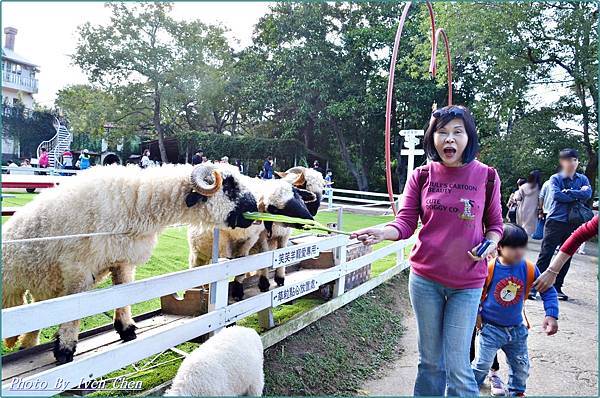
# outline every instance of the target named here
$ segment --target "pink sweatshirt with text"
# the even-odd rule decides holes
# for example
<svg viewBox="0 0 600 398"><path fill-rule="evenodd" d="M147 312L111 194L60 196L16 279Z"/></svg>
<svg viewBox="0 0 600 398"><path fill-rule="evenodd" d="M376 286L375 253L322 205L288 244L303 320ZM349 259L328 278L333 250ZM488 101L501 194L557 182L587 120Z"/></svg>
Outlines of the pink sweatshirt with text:
<svg viewBox="0 0 600 398"><path fill-rule="evenodd" d="M422 211L422 227L418 234L418 240L411 253L410 262L414 273L450 288L479 288L483 286L487 273L486 261L474 262L466 253L480 243L487 232L492 231L502 235L503 225L500 195L500 182L497 172L488 213L488 223L484 227L483 218L485 199L485 192L488 175L488 167L475 159L463 166L454 168L445 166L440 162L429 163L429 176L419 196L419 169L413 172L404 189L401 206L396 218L390 225L398 230L400 239L406 239L413 235L417 227L420 211Z"/></svg>

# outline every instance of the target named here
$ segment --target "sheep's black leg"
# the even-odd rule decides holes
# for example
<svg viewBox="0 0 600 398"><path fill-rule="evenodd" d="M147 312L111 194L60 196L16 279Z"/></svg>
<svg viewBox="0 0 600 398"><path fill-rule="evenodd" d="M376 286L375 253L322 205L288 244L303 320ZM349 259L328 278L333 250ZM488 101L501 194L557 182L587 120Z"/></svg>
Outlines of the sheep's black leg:
<svg viewBox="0 0 600 398"><path fill-rule="evenodd" d="M64 347L59 338L58 337L55 341L53 350L54 356L57 362L61 364L67 363L73 361L74 354L75 350L75 347L71 349L71 348Z"/></svg>
<svg viewBox="0 0 600 398"><path fill-rule="evenodd" d="M134 324L124 325L121 319L115 319L114 323L114 327L120 337L124 341L130 341L136 339L137 336L135 330L138 328Z"/></svg>
<svg viewBox="0 0 600 398"><path fill-rule="evenodd" d="M115 329L123 341L130 341L136 339L137 336L135 331L137 327L134 322L131 314L131 310L130 306L127 306L115 309L114 318L114 322L113 324ZM125 263L121 263L110 268L113 282L114 285L133 282L135 278L135 266Z"/></svg>
<svg viewBox="0 0 600 398"><path fill-rule="evenodd" d="M285 267L280 267L276 269L274 279L278 286L282 286L284 285L285 277Z"/></svg>
<svg viewBox="0 0 600 398"><path fill-rule="evenodd" d="M259 289L261 292L265 292L269 291L270 286L270 282L268 278L262 275L259 278L259 284L258 282Z"/></svg>
<svg viewBox="0 0 600 398"><path fill-rule="evenodd" d="M243 281L243 276L239 277L236 277L232 283L231 281L231 296L237 301L241 301L243 298L244 294L244 290L243 283L239 280L242 279Z"/></svg>
<svg viewBox="0 0 600 398"><path fill-rule="evenodd" d="M73 359L78 339L79 325L79 320L75 320L60 325L59 329L56 335L53 352L55 358L59 364L62 364L73 361Z"/></svg>

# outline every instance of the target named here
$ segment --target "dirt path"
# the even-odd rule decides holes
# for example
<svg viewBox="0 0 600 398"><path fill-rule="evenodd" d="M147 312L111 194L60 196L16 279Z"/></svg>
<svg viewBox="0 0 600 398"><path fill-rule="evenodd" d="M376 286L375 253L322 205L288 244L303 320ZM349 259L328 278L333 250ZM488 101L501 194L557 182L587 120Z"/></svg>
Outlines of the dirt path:
<svg viewBox="0 0 600 398"><path fill-rule="evenodd" d="M597 300L598 286L597 261L598 249L596 244L588 243L586 249L588 255L575 255L563 290L570 296L569 302L560 302L559 332L554 336L548 337L541 330L541 322L544 314L542 301L527 302L526 309L532 327L530 331L529 348L531 364L530 377L528 383L528 395L578 396L598 396L597 366L598 362L597 351L598 311ZM401 309L405 316L407 329L400 343L404 352L400 359L383 370L380 378L368 382L363 385L364 392L373 395L412 395L418 357L415 319L412 313L407 299ZM535 261L539 252L540 242L532 241L529 248L528 259ZM501 356L500 360L502 377L506 381L507 365ZM489 390L482 389L482 395L488 394Z"/></svg>

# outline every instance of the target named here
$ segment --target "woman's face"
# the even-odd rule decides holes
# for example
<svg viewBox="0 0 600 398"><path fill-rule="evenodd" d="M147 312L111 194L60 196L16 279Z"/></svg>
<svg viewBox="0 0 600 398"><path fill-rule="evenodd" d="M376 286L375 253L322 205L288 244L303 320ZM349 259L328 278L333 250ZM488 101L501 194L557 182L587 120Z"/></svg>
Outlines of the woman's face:
<svg viewBox="0 0 600 398"><path fill-rule="evenodd" d="M447 167L458 167L462 165L462 155L468 143L468 135L467 135L463 120L459 118L455 118L439 129L434 134L434 146L443 162Z"/></svg>

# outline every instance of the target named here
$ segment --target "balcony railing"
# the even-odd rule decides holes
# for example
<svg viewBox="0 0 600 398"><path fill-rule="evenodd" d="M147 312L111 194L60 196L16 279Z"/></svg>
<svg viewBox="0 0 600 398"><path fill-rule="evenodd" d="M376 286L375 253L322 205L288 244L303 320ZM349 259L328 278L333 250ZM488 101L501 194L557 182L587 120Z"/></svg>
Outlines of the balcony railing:
<svg viewBox="0 0 600 398"><path fill-rule="evenodd" d="M38 80L34 78L26 77L19 74L7 71L3 71L2 75L3 81L3 85L9 87L24 91L31 93L38 93Z"/></svg>
<svg viewBox="0 0 600 398"><path fill-rule="evenodd" d="M31 118L33 115L33 110L22 106L13 106L2 104L0 107L2 116L7 117L17 117L21 116L24 118Z"/></svg>

